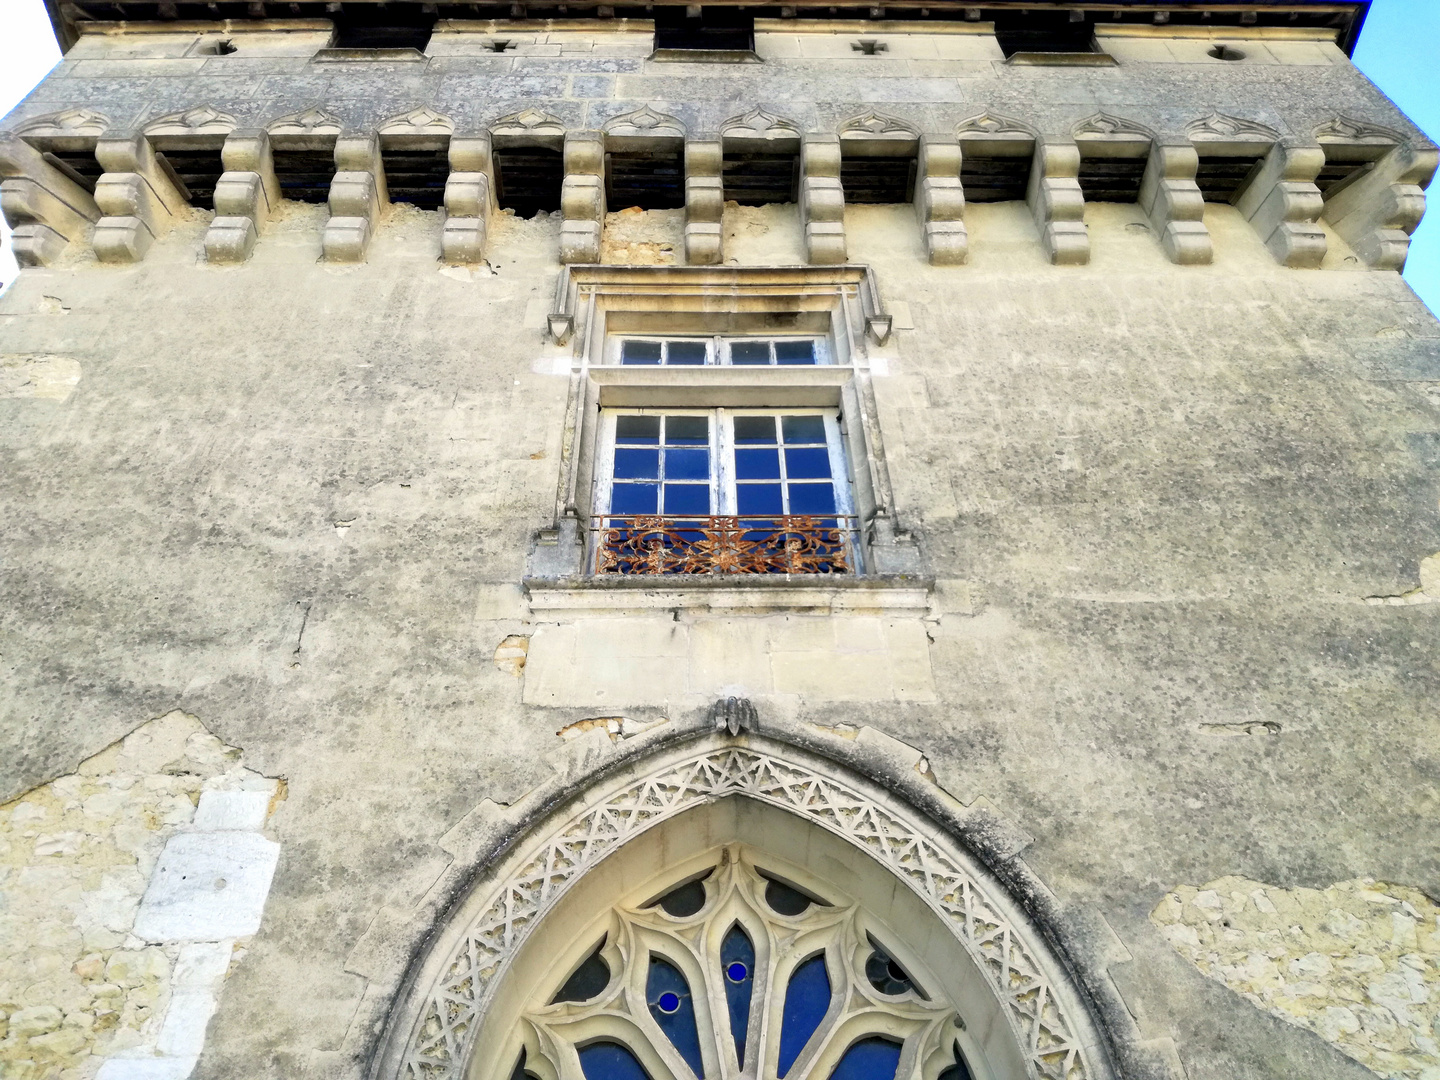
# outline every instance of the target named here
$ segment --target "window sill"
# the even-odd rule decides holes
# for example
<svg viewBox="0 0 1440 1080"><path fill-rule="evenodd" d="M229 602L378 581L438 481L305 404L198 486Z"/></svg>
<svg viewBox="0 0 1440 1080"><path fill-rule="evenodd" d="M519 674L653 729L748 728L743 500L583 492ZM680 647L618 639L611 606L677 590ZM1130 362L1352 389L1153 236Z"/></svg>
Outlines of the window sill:
<svg viewBox="0 0 1440 1080"><path fill-rule="evenodd" d="M312 62L319 63L352 62L386 62L423 63L428 59L423 52L411 47L402 48L327 48L317 51L312 58Z"/></svg>
<svg viewBox="0 0 1440 1080"><path fill-rule="evenodd" d="M684 367L617 366L591 366L587 373L599 387L599 402L602 407L679 407L691 404L730 407L768 407L833 406L839 403L842 388L855 377L851 366L827 365L784 367L757 367L720 365Z"/></svg>
<svg viewBox="0 0 1440 1080"><path fill-rule="evenodd" d="M549 618L564 618L596 613L613 614L679 609L702 614L740 615L779 612L817 614L879 614L916 617L929 613L933 578L907 575L853 577L814 575L696 576L683 575L617 576L525 579L523 583L533 615Z"/></svg>
<svg viewBox="0 0 1440 1080"><path fill-rule="evenodd" d="M1028 52L1023 51L1014 53L1004 63L1015 66L1117 66L1117 61L1110 54L1093 52Z"/></svg>

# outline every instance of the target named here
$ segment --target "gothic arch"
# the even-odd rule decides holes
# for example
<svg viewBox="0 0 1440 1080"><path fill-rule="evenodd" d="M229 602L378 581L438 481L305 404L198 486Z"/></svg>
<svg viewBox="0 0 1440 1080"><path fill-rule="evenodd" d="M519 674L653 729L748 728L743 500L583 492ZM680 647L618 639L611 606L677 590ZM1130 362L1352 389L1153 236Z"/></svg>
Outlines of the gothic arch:
<svg viewBox="0 0 1440 1080"><path fill-rule="evenodd" d="M526 981L537 967L575 961L527 944L567 938L544 930L556 912L608 910L616 900L614 879L626 880L630 895L646 874L621 865L650 865L649 876L692 872L719 850L759 850L806 875L804 850L827 850L834 866L864 864L855 881L885 878L905 925L926 923L933 947L953 950L968 983L948 994L976 1023L1011 1049L991 1049L995 1067L976 1080L1108 1080L1115 1074L1097 1023L1041 931L990 871L923 812L855 773L807 750L750 735L737 740L721 736L660 751L594 784L548 816L476 881L435 934L396 1002L372 1075L378 1080L473 1080L494 1069L473 1067L478 1039L493 1054L492 1009L507 1039L519 1007L509 985ZM926 1080L942 1068L932 1060L923 1071Z"/></svg>

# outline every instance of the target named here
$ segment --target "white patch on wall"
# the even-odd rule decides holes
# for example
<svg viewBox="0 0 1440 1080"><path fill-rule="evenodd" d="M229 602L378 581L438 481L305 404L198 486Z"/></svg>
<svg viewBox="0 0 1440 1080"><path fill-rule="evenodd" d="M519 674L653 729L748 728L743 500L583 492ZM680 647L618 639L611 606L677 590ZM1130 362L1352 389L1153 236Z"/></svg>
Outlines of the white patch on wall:
<svg viewBox="0 0 1440 1080"><path fill-rule="evenodd" d="M0 355L0 399L14 399L33 398L63 402L70 396L81 377L81 365L73 359L55 356Z"/></svg>

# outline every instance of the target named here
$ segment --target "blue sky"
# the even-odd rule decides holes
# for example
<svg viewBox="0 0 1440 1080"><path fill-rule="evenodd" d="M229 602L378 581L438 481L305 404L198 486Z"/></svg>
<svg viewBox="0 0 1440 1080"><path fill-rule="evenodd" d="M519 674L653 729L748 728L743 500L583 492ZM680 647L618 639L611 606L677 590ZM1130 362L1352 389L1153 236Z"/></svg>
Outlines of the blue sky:
<svg viewBox="0 0 1440 1080"><path fill-rule="evenodd" d="M1435 141L1440 143L1440 0L1374 0L1355 55L1356 64ZM58 60L58 52L41 0L0 0L0 116L9 111ZM1440 311L1440 183L1432 190L1432 207L1414 238L1404 276L1433 310ZM8 244L8 229L0 228L5 243L0 252L0 282L7 283L16 275Z"/></svg>

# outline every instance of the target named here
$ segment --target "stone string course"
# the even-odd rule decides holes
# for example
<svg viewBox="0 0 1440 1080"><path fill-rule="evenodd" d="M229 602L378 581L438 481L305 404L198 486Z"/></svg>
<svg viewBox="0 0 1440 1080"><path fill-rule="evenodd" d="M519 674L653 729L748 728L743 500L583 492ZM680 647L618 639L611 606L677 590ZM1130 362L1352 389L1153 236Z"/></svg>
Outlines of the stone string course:
<svg viewBox="0 0 1440 1080"><path fill-rule="evenodd" d="M185 973L176 969L189 945L150 943L131 934L151 875L168 839L192 824L202 793L254 789L260 778L240 766L240 751L208 733L194 717L176 711L146 723L124 739L82 763L75 773L56 779L0 807L0 1074L7 1080L91 1080L108 1057L143 1058L159 1044L174 989ZM230 969L243 953L243 940L230 957Z"/></svg>
<svg viewBox="0 0 1440 1080"><path fill-rule="evenodd" d="M1440 1080L1440 906L1415 889L1362 879L1341 882L1322 890L1302 888L1287 890L1238 877L1226 877L1199 888L1184 885L1167 894L1150 915L1168 941L1205 975L1229 987L1269 1013L1312 1031L1380 1076L1410 1080Z"/></svg>

